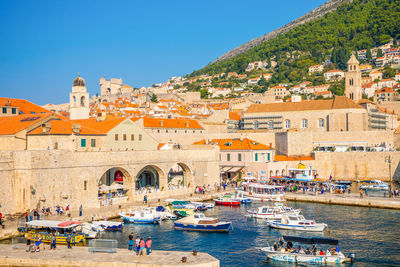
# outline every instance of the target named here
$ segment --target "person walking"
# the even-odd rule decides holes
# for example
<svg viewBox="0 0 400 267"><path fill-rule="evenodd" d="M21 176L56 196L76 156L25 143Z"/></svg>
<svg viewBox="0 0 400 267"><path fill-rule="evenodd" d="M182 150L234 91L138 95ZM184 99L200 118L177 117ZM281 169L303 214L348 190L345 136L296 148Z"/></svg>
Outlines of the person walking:
<svg viewBox="0 0 400 267"><path fill-rule="evenodd" d="M149 254L153 251L151 249L152 245L152 241L150 237L149 236L146 242L146 247L147 255L151 255Z"/></svg>
<svg viewBox="0 0 400 267"><path fill-rule="evenodd" d="M69 218L70 216L70 208L68 204L65 209L66 210L66 214Z"/></svg>
<svg viewBox="0 0 400 267"><path fill-rule="evenodd" d="M133 250L134 238L133 232L131 232L131 233L128 237L128 250Z"/></svg>
<svg viewBox="0 0 400 267"><path fill-rule="evenodd" d="M137 236L135 241L136 251L136 255L138 256L139 255L140 247L140 240L139 236Z"/></svg>
<svg viewBox="0 0 400 267"><path fill-rule="evenodd" d="M79 215L81 218L83 211L82 203L79 208Z"/></svg>
<svg viewBox="0 0 400 267"><path fill-rule="evenodd" d="M56 249L56 238L54 233L52 233L51 240L50 250Z"/></svg>
<svg viewBox="0 0 400 267"><path fill-rule="evenodd" d="M29 221L32 221L33 219L33 210L29 212Z"/></svg>
<svg viewBox="0 0 400 267"><path fill-rule="evenodd" d="M71 242L71 236L69 232L67 238L67 243L68 249L72 249Z"/></svg>
<svg viewBox="0 0 400 267"><path fill-rule="evenodd" d="M38 239L36 243L36 252L40 252L40 246L42 242L42 237L39 233L38 238Z"/></svg>
<svg viewBox="0 0 400 267"><path fill-rule="evenodd" d="M0 226L3 226L3 220L2 216L3 216L1 212L0 213Z"/></svg>
<svg viewBox="0 0 400 267"><path fill-rule="evenodd" d="M30 221L27 219L29 219L28 214L28 209L25 213L25 218L26 222Z"/></svg>
<svg viewBox="0 0 400 267"><path fill-rule="evenodd" d="M147 195L144 195L143 202L145 204L147 204L148 200L148 199Z"/></svg>

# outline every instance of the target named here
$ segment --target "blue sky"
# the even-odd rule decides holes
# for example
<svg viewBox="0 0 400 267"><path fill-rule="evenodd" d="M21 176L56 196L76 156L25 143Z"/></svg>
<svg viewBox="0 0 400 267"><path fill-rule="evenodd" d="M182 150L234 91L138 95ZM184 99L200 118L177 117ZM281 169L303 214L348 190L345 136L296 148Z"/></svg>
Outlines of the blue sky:
<svg viewBox="0 0 400 267"><path fill-rule="evenodd" d="M187 74L208 64L224 53L250 40L260 36L286 24L327 1L324 0L282 0L278 1L258 0L238 1L234 0L170 1L133 1L74 0L60 1L26 1L0 0L0 96L26 99L38 104L55 103L64 103L68 101L73 79L79 74L85 78L89 94L95 94L100 91L98 83L100 76L122 78L124 82L134 87L149 86L155 83L164 81L172 76Z"/></svg>

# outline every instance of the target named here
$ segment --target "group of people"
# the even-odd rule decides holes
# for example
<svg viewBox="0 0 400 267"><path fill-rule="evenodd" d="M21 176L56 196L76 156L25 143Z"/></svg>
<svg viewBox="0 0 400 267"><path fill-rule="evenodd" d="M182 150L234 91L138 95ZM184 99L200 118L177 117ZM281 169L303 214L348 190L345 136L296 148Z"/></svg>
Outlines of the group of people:
<svg viewBox="0 0 400 267"><path fill-rule="evenodd" d="M133 232L129 235L128 240L128 250L134 251L134 245L136 249L136 254L137 256L150 255L150 254L152 251L152 240L149 236L146 241L138 236L137 235L135 241Z"/></svg>
<svg viewBox="0 0 400 267"><path fill-rule="evenodd" d="M41 210L37 209L27 210L25 213L25 218L26 222L28 222L34 220L40 220L41 215L42 216L48 216L52 215L52 211L50 207L43 207ZM58 215L60 216L65 215L69 216L70 214L70 205L66 205L65 209L62 206L58 205L54 207L54 212ZM81 206L80 204L79 211L79 216L82 216L83 210L82 204Z"/></svg>
<svg viewBox="0 0 400 267"><path fill-rule="evenodd" d="M211 186L210 184L206 187L205 183L203 186L196 186L195 189L195 193L198 194L204 194L208 191L209 193L211 190Z"/></svg>
<svg viewBox="0 0 400 267"><path fill-rule="evenodd" d="M309 248L304 249L299 245L297 249L295 248L294 247L291 241L288 241L284 247L284 243L280 238L279 241L274 243L273 247L274 251L303 254L308 255L312 255L316 256L317 255L322 256L327 255L325 256L338 255L336 254L340 252L340 250L338 246L335 247L330 250L328 249L325 253L321 248L318 252L317 245L313 244L311 249Z"/></svg>

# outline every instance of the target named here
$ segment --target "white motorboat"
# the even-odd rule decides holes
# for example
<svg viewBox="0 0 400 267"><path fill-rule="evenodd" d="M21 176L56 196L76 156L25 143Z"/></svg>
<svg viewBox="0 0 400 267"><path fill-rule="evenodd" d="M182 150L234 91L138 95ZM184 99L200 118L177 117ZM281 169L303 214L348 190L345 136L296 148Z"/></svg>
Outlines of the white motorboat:
<svg viewBox="0 0 400 267"><path fill-rule="evenodd" d="M327 224L323 223L317 223L313 220L306 220L303 215L287 214L283 214L280 220L268 220L267 223L269 227L274 228L286 230L306 231L315 232L320 232L324 230L327 226Z"/></svg>
<svg viewBox="0 0 400 267"><path fill-rule="evenodd" d="M390 188L389 184L386 183L380 180L371 180L373 181L366 182L360 186L360 189L365 190L373 190L384 191L388 191Z"/></svg>
<svg viewBox="0 0 400 267"><path fill-rule="evenodd" d="M262 206L255 209L251 209L246 211L248 212L247 217L254 218L262 219L277 220L282 218L282 215L287 214L292 214L296 215L300 214L301 210L299 209L293 209L293 208L282 205L276 205L274 206Z"/></svg>
<svg viewBox="0 0 400 267"><path fill-rule="evenodd" d="M270 185L259 183L247 183L243 188L243 190L237 190L238 193L242 193L244 197L250 198L252 200L271 201L280 202L285 201L284 196L283 190L283 186L278 186Z"/></svg>
<svg viewBox="0 0 400 267"><path fill-rule="evenodd" d="M194 214L176 221L175 220L174 226L175 229L180 230L201 231L212 232L228 232L231 227L231 222L222 222L215 218L207 217L202 213L194 213Z"/></svg>
<svg viewBox="0 0 400 267"><path fill-rule="evenodd" d="M154 212L147 210L138 210L140 211L135 211L123 212L119 213L119 214L124 221L130 223L158 223L160 220L160 216L157 216Z"/></svg>
<svg viewBox="0 0 400 267"><path fill-rule="evenodd" d="M151 213L156 217L158 217L161 219L159 220L176 219L177 217L177 216L164 208L165 207L159 206L157 207L149 207L144 209L146 212Z"/></svg>
<svg viewBox="0 0 400 267"><path fill-rule="evenodd" d="M202 207L200 208L204 207L205 209L209 209L214 208L215 204L214 203L202 202L193 202L192 200L191 204L193 204L196 208L197 209L198 207Z"/></svg>
<svg viewBox="0 0 400 267"><path fill-rule="evenodd" d="M90 223L83 223L82 225L81 232L88 238L92 239L97 238L98 234L103 230L102 228Z"/></svg>
<svg viewBox="0 0 400 267"><path fill-rule="evenodd" d="M279 247L277 246L268 246L260 249L266 254L268 258L273 260L280 261L296 263L322 264L331 263L340 263L352 261L355 259L355 253L351 254L347 258L339 249L338 244L338 240L329 238L308 238L289 236L282 236L287 243L288 244ZM305 250L299 245L297 251L293 246L293 242L305 244L320 245L332 245L336 246L334 249L328 250L323 253L325 255L320 255L317 250L316 253L312 253L309 249Z"/></svg>

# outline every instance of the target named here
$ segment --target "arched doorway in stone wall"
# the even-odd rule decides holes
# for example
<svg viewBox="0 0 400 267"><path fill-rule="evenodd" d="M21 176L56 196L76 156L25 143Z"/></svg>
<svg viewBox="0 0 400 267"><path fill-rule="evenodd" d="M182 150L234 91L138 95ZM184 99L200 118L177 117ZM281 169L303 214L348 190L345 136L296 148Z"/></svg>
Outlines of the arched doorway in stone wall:
<svg viewBox="0 0 400 267"><path fill-rule="evenodd" d="M131 181L131 177L129 173L125 169L118 167L112 167L103 173L98 182L98 195L100 203L103 206L125 202L128 197L129 186L128 188L129 181Z"/></svg>
<svg viewBox="0 0 400 267"><path fill-rule="evenodd" d="M190 186L191 185L192 177L192 173L190 169L186 164L182 163L175 163L170 169L168 173L167 185L169 190L172 190L186 188Z"/></svg>
<svg viewBox="0 0 400 267"><path fill-rule="evenodd" d="M150 193L160 191L160 179L161 179L163 175L161 169L156 166L152 165L148 165L141 169L136 176L135 183L135 187L137 192L142 193L146 193L144 192Z"/></svg>

